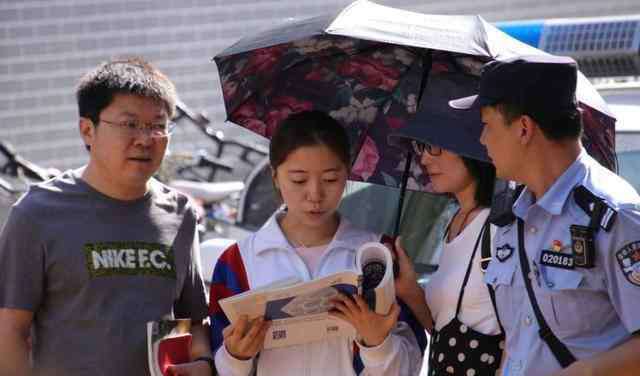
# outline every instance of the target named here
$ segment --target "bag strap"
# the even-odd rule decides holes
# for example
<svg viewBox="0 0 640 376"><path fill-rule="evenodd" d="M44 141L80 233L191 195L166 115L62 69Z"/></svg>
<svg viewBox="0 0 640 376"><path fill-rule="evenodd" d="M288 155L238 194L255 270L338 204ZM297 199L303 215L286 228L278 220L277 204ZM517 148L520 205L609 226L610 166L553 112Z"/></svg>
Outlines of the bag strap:
<svg viewBox="0 0 640 376"><path fill-rule="evenodd" d="M450 230L453 220L460 210L459 207L458 209L450 219L445 228L445 230L443 236L442 241L445 242L447 241L447 236Z"/></svg>
<svg viewBox="0 0 640 376"><path fill-rule="evenodd" d="M477 238L470 258L462 285L459 295L456 310L455 316L457 317L460 311L463 297L465 288L468 282L473 263L473 261L485 227L488 227L488 221L485 222Z"/></svg>
<svg viewBox="0 0 640 376"><path fill-rule="evenodd" d="M543 341L547 344L554 356L564 369L577 360L567 347L555 335L549 327L539 307L529 278L530 272L529 262L526 253L524 243L524 222L519 217L517 220L518 244L518 250L522 276L532 308L539 326L539 335Z"/></svg>
<svg viewBox="0 0 640 376"><path fill-rule="evenodd" d="M491 239L490 222L488 218L487 223L483 229L482 237L480 266L482 273L486 272L489 263L492 258L491 251ZM488 289L495 315L502 334L505 334L505 331L502 325L499 315L496 302L495 296L495 292L491 284L486 284Z"/></svg>

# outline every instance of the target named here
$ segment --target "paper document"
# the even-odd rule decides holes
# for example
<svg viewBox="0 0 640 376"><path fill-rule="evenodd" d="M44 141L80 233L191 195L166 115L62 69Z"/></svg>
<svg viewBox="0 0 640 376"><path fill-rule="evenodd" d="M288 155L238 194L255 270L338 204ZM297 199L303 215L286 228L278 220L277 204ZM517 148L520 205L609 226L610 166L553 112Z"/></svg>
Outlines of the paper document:
<svg viewBox="0 0 640 376"><path fill-rule="evenodd" d="M395 293L391 253L383 244L371 242L363 245L356 251L355 270L340 272L307 282L301 282L296 279L277 281L273 284L220 300L219 304L232 324L242 315L247 315L251 319L263 316L272 322L266 336L264 348L276 348L323 340L327 338L340 336L355 337L356 331L349 323L329 316L328 311L332 309L331 299L341 293L348 295L360 293L377 313L384 314L388 313L395 299Z"/></svg>

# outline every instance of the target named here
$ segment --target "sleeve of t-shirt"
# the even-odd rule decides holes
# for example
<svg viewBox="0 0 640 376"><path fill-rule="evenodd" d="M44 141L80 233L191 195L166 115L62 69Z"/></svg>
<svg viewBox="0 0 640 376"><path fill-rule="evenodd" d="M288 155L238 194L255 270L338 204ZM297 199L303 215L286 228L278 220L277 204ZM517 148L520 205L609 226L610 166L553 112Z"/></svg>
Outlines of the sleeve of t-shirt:
<svg viewBox="0 0 640 376"><path fill-rule="evenodd" d="M45 245L41 242L36 224L31 221L21 208L13 206L0 234L0 308L22 309L34 312L38 309L43 296L45 276L44 266L45 254Z"/></svg>
<svg viewBox="0 0 640 376"><path fill-rule="evenodd" d="M185 278L180 298L175 307L175 313L177 318L185 317L189 317L195 322L202 322L208 315L208 303L205 285L202 275L200 260L200 253L199 238L197 230L195 214L192 212L193 218L189 218L189 231L193 231L193 240L190 253L190 262L186 272Z"/></svg>
<svg viewBox="0 0 640 376"><path fill-rule="evenodd" d="M634 207L619 210L614 223L611 236L604 245L600 241L597 245L603 247L602 251L606 251L604 265L608 292L610 299L620 319L627 330L631 333L637 332L640 328L640 316L638 312L640 308L640 210Z"/></svg>

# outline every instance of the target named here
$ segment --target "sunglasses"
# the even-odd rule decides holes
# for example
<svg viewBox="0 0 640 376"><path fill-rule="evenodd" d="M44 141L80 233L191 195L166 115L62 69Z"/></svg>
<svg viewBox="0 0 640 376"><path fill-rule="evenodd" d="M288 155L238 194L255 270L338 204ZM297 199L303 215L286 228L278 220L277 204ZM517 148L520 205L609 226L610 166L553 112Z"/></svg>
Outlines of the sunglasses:
<svg viewBox="0 0 640 376"><path fill-rule="evenodd" d="M414 153L418 156L422 156L425 151L432 156L438 156L442 154L442 147L432 145L428 143L424 143L413 140L412 139L411 143Z"/></svg>

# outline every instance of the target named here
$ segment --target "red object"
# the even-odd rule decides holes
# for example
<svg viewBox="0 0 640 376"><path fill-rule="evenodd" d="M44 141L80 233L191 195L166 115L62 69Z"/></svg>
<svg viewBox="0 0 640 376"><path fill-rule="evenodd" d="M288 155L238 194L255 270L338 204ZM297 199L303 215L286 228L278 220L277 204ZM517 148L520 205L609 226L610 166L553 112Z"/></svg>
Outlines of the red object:
<svg viewBox="0 0 640 376"><path fill-rule="evenodd" d="M186 334L180 336L163 339L159 344L158 349L158 365L164 376L173 376L173 373L167 369L171 365L186 363L190 361L190 351L192 339L192 334Z"/></svg>

